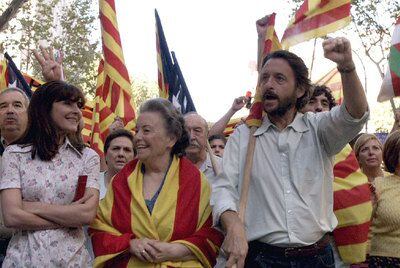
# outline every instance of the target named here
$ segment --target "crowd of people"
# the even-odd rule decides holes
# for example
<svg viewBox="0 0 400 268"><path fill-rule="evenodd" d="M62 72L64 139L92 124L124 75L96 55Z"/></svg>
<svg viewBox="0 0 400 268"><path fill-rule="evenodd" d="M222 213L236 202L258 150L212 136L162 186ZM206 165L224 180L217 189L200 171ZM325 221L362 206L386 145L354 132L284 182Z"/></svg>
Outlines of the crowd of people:
<svg viewBox="0 0 400 268"><path fill-rule="evenodd" d="M247 103L247 97L236 98L227 113L210 128L205 119L197 113L180 114L167 99L157 98L148 100L141 105L134 132L124 129L122 121L116 118L104 143L104 169L99 155L82 142L82 114L85 98L81 90L62 80L62 67L45 48L35 54L47 82L39 87L30 99L19 88L8 88L0 93L1 164L0 179L1 211L0 246L3 267L286 267L400 267L400 193L400 138L399 125L400 113L396 114L394 128L383 145L373 134L360 133L369 116L368 103L355 69L349 41L343 37L324 40L323 47L325 57L336 63L342 79L344 102L338 106L328 87L311 85L308 70L301 58L288 51L273 51L262 61L259 78L264 116L261 124L253 134L246 124L239 125L228 139L222 133L231 117ZM362 175L360 183L366 183L371 210L364 212L370 220L367 227L368 247L362 250L362 259L350 264L337 246L333 233L339 222L334 210L335 199L334 158L351 145ZM242 221L238 213L249 140L255 137L255 144L246 213Z"/></svg>

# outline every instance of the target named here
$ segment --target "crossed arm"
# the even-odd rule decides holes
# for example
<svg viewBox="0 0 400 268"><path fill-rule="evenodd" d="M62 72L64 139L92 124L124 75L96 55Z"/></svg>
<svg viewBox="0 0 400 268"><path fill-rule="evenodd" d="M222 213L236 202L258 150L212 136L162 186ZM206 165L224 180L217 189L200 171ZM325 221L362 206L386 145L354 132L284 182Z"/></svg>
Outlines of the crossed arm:
<svg viewBox="0 0 400 268"><path fill-rule="evenodd" d="M77 227L89 224L94 219L98 202L99 194L97 189L91 188L87 188L84 197L81 199L68 205L58 205L39 202L27 202L22 200L21 189L14 188L2 190L1 195L2 210L5 225L10 228L26 230L36 230L53 229L65 227Z"/></svg>

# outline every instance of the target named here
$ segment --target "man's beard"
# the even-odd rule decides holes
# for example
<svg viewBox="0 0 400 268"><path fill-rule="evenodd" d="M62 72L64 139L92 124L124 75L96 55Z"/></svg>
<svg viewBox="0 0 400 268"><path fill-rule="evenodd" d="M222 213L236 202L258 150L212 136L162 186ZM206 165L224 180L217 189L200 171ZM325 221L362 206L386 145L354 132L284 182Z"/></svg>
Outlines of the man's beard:
<svg viewBox="0 0 400 268"><path fill-rule="evenodd" d="M277 117L281 117L285 115L291 108L295 106L297 99L296 93L294 92L292 96L287 97L283 99L280 99L279 96L272 92L268 91L266 91L263 96L262 101L263 99L263 103L266 99L274 99L278 100L278 107L270 112L264 111L271 116Z"/></svg>

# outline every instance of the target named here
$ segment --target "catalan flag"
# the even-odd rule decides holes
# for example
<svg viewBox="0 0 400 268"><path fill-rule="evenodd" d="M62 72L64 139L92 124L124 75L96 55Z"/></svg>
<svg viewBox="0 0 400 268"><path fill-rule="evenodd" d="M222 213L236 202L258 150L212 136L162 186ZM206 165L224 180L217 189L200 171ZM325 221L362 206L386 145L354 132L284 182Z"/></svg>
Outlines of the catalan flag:
<svg viewBox="0 0 400 268"><path fill-rule="evenodd" d="M265 21L267 25L267 29L264 35L263 36L263 44L261 47L261 56L259 56L258 63L258 70L262 69L261 68L261 65L263 61L270 52L282 49L281 43L280 42L278 38L274 27L275 23L276 12L266 16Z"/></svg>
<svg viewBox="0 0 400 268"><path fill-rule="evenodd" d="M259 53L258 58L259 56L258 63L258 69L260 72L262 65L261 67L262 62L268 54L274 51L281 49L281 45L278 40L274 26L275 26L275 13L271 14L260 20L264 20L267 26L266 31L261 37L263 41L259 46L258 51L263 53ZM257 86L255 95L253 103L250 109L250 113L246 120L246 124L250 127L251 126L260 126L262 122L263 111L262 102L261 89Z"/></svg>
<svg viewBox="0 0 400 268"><path fill-rule="evenodd" d="M348 145L335 157L334 174L334 212L338 220L338 225L333 233L336 245L338 249L341 258L346 264L359 263L365 261L367 252L368 242L368 236L372 213L371 190L370 190L367 178L361 171L354 153L349 145Z"/></svg>
<svg viewBox="0 0 400 268"><path fill-rule="evenodd" d="M96 91L95 104L93 114L93 127L91 143L92 148L96 150L101 156L103 153L103 143L108 133L108 129L116 116L119 116L124 122L126 128L131 129L135 127L135 113L134 104L131 95L131 85L127 69L125 65L122 47L118 27L114 0L99 0L100 12L100 16L102 35L104 65L100 64L99 71L98 82Z"/></svg>
<svg viewBox="0 0 400 268"><path fill-rule="evenodd" d="M225 137L229 137L234 131L238 123L242 122L242 119L240 118L236 118L229 120L229 121L224 130L223 133Z"/></svg>
<svg viewBox="0 0 400 268"><path fill-rule="evenodd" d="M378 96L378 101L381 102L388 100L396 96L400 96L400 16L395 25L395 26L392 38L392 45L390 49L389 60L389 64L386 75L383 80L380 92Z"/></svg>
<svg viewBox="0 0 400 268"><path fill-rule="evenodd" d="M89 230L91 237L95 256L94 267L157 267L161 268L172 267L213 267L220 246L223 240L223 235L212 227L212 221L211 208L209 202L211 190L206 178L188 159L174 156L155 206L150 215L142 193L143 185L143 173L141 172L143 164L139 160L134 160L127 164L113 179L105 197L100 203L97 215ZM185 245L197 259L187 261L175 261L171 260L158 263L143 262L129 254L130 240L137 238L146 238L171 243L179 243Z"/></svg>
<svg viewBox="0 0 400 268"><path fill-rule="evenodd" d="M94 101L93 100L89 100L87 101L86 101L85 105L82 110L82 115L84 122L84 126L81 132L83 140L85 144L90 144L91 140L93 116L93 109L95 105Z"/></svg>
<svg viewBox="0 0 400 268"><path fill-rule="evenodd" d="M4 55L5 59L1 61L0 66L0 90L2 90L8 87L16 87L24 91L29 98L32 96L32 92L31 88L25 80L23 75L17 67L10 56L6 52Z"/></svg>
<svg viewBox="0 0 400 268"><path fill-rule="evenodd" d="M289 24L283 35L281 42L282 43L282 47L286 49L296 44L309 40L313 38L325 36L329 33L334 32L348 25L351 21L350 10L350 0L305 0L295 14L295 16Z"/></svg>
<svg viewBox="0 0 400 268"><path fill-rule="evenodd" d="M184 114L190 112L195 112L196 110L189 91L186 84L178 62L173 51L170 54L160 19L157 10L155 10L156 26L156 42L157 54L158 74L159 96L167 99L172 102L174 106Z"/></svg>
<svg viewBox="0 0 400 268"><path fill-rule="evenodd" d="M332 95L335 99L337 104L341 104L343 101L343 94L341 78L340 74L337 69L338 68L334 68L315 82L314 83L314 84L319 85L324 85L328 87L331 91Z"/></svg>

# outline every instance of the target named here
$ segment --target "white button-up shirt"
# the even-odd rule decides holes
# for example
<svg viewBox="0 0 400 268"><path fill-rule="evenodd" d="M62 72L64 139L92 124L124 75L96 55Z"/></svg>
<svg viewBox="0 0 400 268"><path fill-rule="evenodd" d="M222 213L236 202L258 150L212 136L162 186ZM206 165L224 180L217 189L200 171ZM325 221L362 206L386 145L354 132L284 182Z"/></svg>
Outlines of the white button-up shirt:
<svg viewBox="0 0 400 268"><path fill-rule="evenodd" d="M333 108L330 112L297 114L293 122L280 132L265 116L262 124L255 133L256 143L245 220L248 241L256 240L278 246L300 246L313 244L321 238L325 233L330 232L337 226L337 220L333 212L333 157L360 131L368 116L368 112L360 119L351 118L344 105ZM243 125L236 129L234 133L229 139L223 156L223 172L213 184L212 200L214 221L217 224L222 213L227 210L237 211L244 169L249 136L249 130L247 126Z"/></svg>

